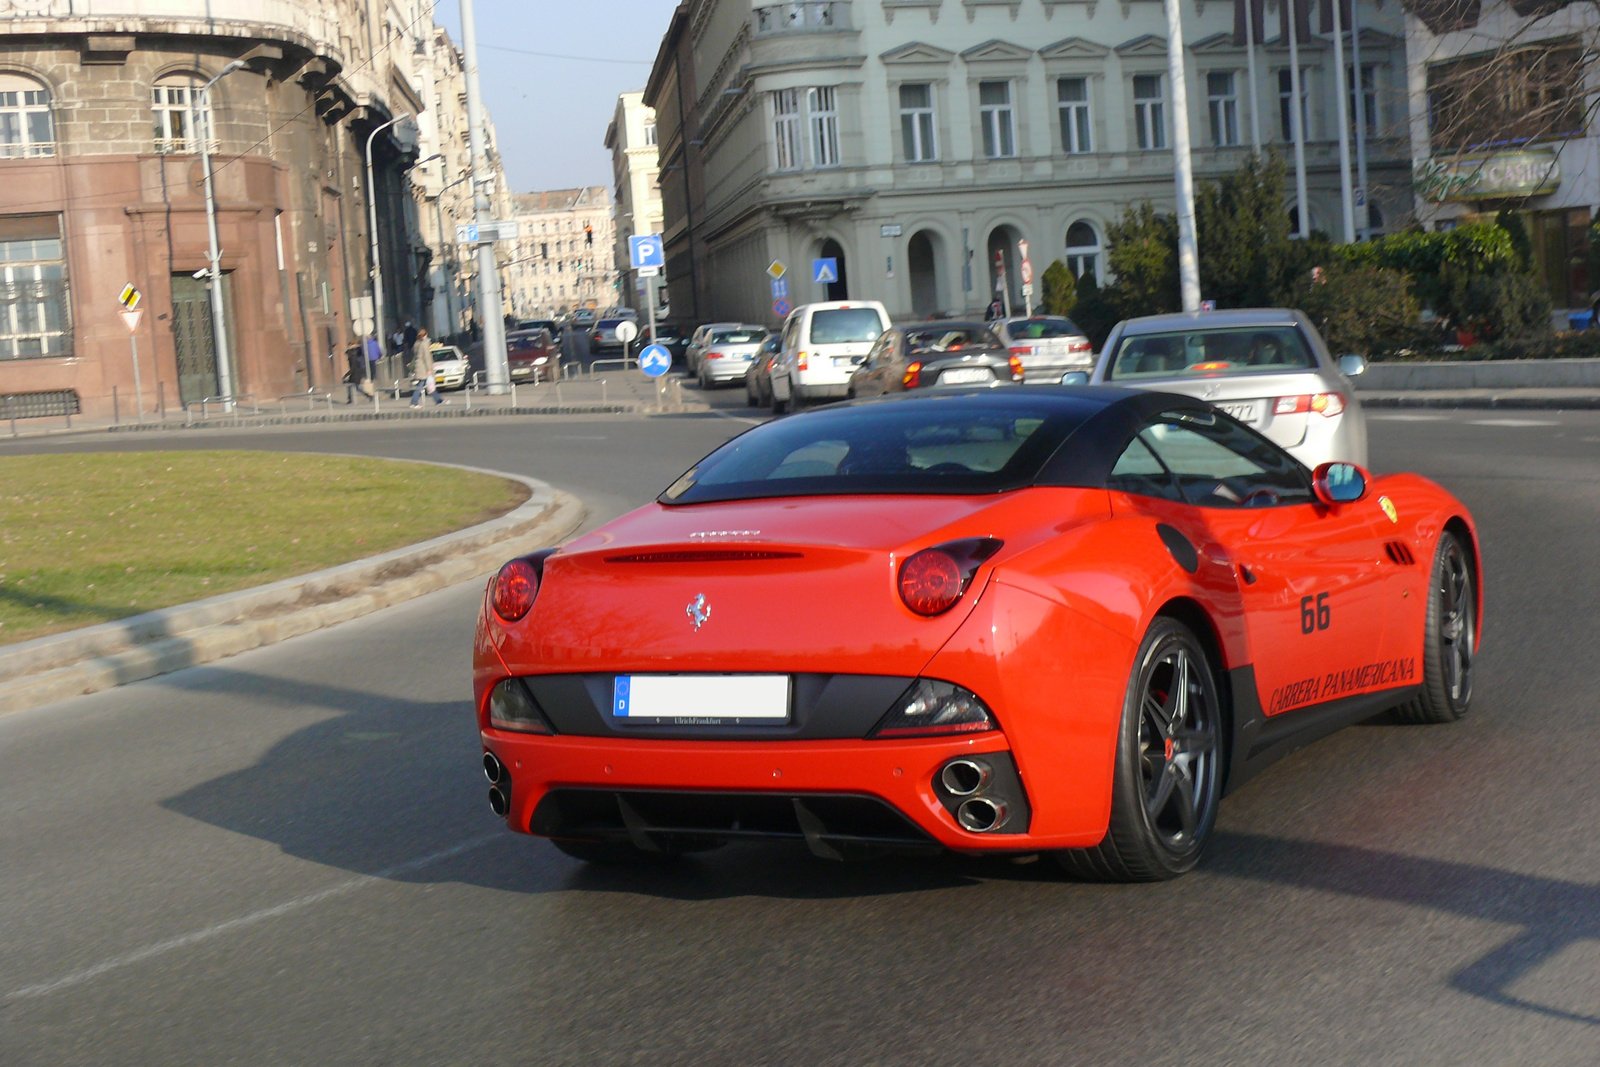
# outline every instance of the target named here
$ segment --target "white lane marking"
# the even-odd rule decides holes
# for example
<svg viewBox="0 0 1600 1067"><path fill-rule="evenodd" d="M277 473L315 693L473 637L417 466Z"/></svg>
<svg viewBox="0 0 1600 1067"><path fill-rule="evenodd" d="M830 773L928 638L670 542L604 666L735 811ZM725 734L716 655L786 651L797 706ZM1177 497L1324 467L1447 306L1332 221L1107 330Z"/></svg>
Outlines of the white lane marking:
<svg viewBox="0 0 1600 1067"><path fill-rule="evenodd" d="M109 972L204 941L223 934L297 911L366 886L435 864L505 837L503 831L478 837L437 852L392 866L369 875L362 875L275 906L262 909L186 934L158 942L51 981L21 988L5 994L4 1001L41 997L83 983Z"/></svg>
<svg viewBox="0 0 1600 1067"><path fill-rule="evenodd" d="M710 413L720 418L743 423L750 425L761 425L771 420L765 419L759 419L729 415L717 410L712 409Z"/></svg>
<svg viewBox="0 0 1600 1067"><path fill-rule="evenodd" d="M1547 420L1508 418L1490 419L1469 420L1469 425L1512 427L1532 427L1557 426L1561 423L1556 420Z"/></svg>
<svg viewBox="0 0 1600 1067"><path fill-rule="evenodd" d="M1366 414L1367 420L1388 421L1444 421L1448 416L1436 414L1392 413L1378 412L1368 409Z"/></svg>

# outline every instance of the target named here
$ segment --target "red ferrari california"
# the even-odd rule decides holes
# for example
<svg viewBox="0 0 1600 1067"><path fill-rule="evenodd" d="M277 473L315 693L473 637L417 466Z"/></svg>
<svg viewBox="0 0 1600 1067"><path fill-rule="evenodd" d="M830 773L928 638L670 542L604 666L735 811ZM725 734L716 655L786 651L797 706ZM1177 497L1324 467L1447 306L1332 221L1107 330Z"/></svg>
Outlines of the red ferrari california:
<svg viewBox="0 0 1600 1067"><path fill-rule="evenodd" d="M475 697L491 806L514 830L550 837L563 852L598 863L651 860L747 839L792 839L829 858L927 850L1051 854L1080 877L1139 881L1177 876L1197 863L1223 797L1272 760L1348 724L1390 709L1411 722L1452 722L1468 711L1481 608L1480 558L1472 516L1450 493L1418 475L1374 476L1342 462L1308 470L1267 438L1194 398L1103 388L1044 388L901 397L815 411L753 428L702 459L651 503L561 548L510 561L487 587L474 648Z"/></svg>

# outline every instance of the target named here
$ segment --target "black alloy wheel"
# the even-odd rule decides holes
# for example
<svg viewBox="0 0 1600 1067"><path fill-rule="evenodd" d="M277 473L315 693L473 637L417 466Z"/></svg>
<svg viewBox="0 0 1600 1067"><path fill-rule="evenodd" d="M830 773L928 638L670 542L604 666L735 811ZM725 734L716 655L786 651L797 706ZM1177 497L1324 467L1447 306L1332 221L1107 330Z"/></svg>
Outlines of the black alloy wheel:
<svg viewBox="0 0 1600 1067"><path fill-rule="evenodd" d="M1472 667L1477 638L1477 602L1472 568L1462 541L1448 530L1440 538L1431 572L1425 625L1422 686L1418 696L1396 710L1401 719L1415 723L1444 723L1457 721L1467 713L1472 695Z"/></svg>
<svg viewBox="0 0 1600 1067"><path fill-rule="evenodd" d="M1064 868L1076 877L1105 881L1150 881L1174 878L1194 867L1212 831L1220 802L1224 720L1219 692L1209 657L1191 630L1176 618L1157 617L1141 644L1125 701L1118 742L1110 822L1105 839L1095 848L1061 851L1056 856Z"/></svg>

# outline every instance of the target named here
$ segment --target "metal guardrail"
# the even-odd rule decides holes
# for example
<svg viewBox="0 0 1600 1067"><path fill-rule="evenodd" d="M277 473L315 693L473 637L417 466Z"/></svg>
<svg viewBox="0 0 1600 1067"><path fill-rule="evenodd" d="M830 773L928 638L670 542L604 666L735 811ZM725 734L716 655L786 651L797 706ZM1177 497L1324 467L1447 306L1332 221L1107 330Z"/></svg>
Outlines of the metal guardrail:
<svg viewBox="0 0 1600 1067"><path fill-rule="evenodd" d="M280 403L287 401L305 399L308 404L308 411L314 411L314 406L316 399L320 398L326 403L331 413L333 405L333 393L309 389L300 393L285 395L278 398Z"/></svg>
<svg viewBox="0 0 1600 1067"><path fill-rule="evenodd" d="M197 402L189 402L184 405L186 421L191 418L192 409L196 406L200 407L202 420L209 417L209 406L220 405L225 409L230 405L239 405L246 401L250 402L255 415L261 414L259 402L253 394L240 394L236 395L215 396L203 398Z"/></svg>
<svg viewBox="0 0 1600 1067"><path fill-rule="evenodd" d="M631 367L638 368L638 361L636 357L623 357L619 359L597 360L591 361L588 367L588 374L592 377L596 369L602 366L610 366L615 365L618 369L625 370Z"/></svg>

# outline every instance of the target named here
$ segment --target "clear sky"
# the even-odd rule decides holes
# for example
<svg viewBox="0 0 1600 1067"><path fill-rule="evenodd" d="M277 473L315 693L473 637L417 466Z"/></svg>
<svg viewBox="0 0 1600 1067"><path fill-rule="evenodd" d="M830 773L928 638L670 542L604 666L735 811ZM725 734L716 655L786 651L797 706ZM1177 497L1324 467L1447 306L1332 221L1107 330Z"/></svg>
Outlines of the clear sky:
<svg viewBox="0 0 1600 1067"><path fill-rule="evenodd" d="M611 162L602 142L619 93L643 88L677 0L475 0L481 88L496 129L508 179L514 193L612 183ZM436 17L460 46L459 0L438 0Z"/></svg>

